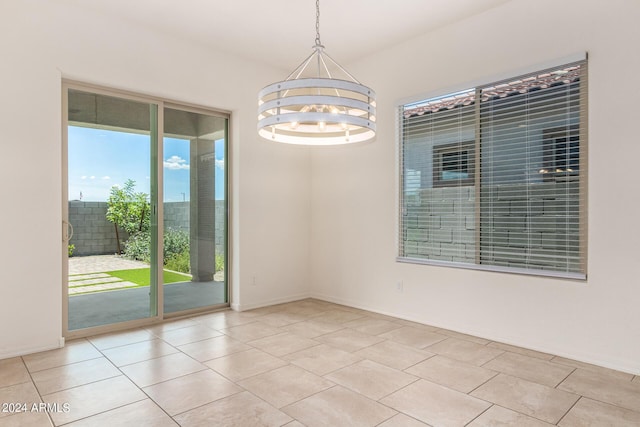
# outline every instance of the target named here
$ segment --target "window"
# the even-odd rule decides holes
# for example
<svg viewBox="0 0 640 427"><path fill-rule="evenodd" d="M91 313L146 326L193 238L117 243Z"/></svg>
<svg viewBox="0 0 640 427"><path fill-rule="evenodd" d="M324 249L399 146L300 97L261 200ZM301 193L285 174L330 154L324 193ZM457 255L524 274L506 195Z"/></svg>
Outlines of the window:
<svg viewBox="0 0 640 427"><path fill-rule="evenodd" d="M550 182L569 177L577 177L579 169L579 158L580 151L578 130L575 126L568 130L563 128L549 129L544 131L543 154L543 168L538 172L543 175L544 182Z"/></svg>
<svg viewBox="0 0 640 427"><path fill-rule="evenodd" d="M475 163L474 152L474 141L467 141L462 143L446 144L434 147L433 163L434 167L433 183L434 187L439 187L467 185L472 185L474 176L474 167Z"/></svg>
<svg viewBox="0 0 640 427"><path fill-rule="evenodd" d="M399 260L493 270L577 278L586 278L586 125L587 67L586 60L399 107L400 108L401 209Z"/></svg>

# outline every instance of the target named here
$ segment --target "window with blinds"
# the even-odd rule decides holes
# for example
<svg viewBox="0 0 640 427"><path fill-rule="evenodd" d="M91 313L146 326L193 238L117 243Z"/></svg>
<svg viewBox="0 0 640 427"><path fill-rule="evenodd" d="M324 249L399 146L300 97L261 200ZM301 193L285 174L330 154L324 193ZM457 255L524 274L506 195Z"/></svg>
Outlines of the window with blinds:
<svg viewBox="0 0 640 427"><path fill-rule="evenodd" d="M444 96L401 106L399 113L401 174L399 260L503 271L584 279L586 275L587 71L585 60Z"/></svg>

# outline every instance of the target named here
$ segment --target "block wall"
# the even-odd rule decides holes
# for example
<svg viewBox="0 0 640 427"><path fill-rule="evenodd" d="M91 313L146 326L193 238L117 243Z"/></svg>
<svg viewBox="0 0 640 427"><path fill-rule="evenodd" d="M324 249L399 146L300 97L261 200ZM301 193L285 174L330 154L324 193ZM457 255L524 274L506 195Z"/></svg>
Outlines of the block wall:
<svg viewBox="0 0 640 427"><path fill-rule="evenodd" d="M433 188L420 190L408 204L404 216L405 226L404 251L406 257L469 263L475 263L475 190L473 186Z"/></svg>
<svg viewBox="0 0 640 427"><path fill-rule="evenodd" d="M561 182L486 186L482 188L480 248L482 263L501 266L566 271L580 271L580 240L579 191L578 182ZM407 199L403 217L404 225L403 248L405 257L468 263L476 263L476 217L475 186L424 189Z"/></svg>
<svg viewBox="0 0 640 427"><path fill-rule="evenodd" d="M73 256L114 254L118 252L114 224L106 220L107 202L93 202L69 201L69 222L73 225L74 234L69 243L75 245ZM181 230L189 233L189 201L185 202L173 202L164 204L164 229L171 228ZM221 200L216 200L215 209L215 234L216 254L224 254L225 235L224 231L225 227L224 217L225 209L225 203ZM124 243L129 235L125 232L119 229L121 245L124 249Z"/></svg>

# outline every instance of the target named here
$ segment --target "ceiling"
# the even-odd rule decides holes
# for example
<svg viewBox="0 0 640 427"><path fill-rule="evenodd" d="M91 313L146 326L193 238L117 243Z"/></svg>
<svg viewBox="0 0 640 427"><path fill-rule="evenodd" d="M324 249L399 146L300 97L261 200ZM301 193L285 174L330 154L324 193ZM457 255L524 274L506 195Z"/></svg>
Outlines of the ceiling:
<svg viewBox="0 0 640 427"><path fill-rule="evenodd" d="M193 43L199 43L288 70L293 69L309 55L315 39L315 2L311 0L78 0L58 0L78 8L85 8L101 14L178 37ZM321 0L320 35L327 52L338 62L345 64L435 29L480 13L510 0Z"/></svg>

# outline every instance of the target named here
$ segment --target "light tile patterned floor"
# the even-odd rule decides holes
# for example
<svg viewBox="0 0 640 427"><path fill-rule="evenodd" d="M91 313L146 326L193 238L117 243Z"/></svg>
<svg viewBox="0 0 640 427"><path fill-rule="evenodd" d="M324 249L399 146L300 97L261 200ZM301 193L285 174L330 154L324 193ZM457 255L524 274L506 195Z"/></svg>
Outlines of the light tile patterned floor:
<svg viewBox="0 0 640 427"><path fill-rule="evenodd" d="M151 327L68 342L65 348L0 361L0 427L9 426L183 426L453 426L550 426L574 427L597 426L640 426L640 377L475 337L316 300L307 300L239 313L230 311L206 314Z"/></svg>

